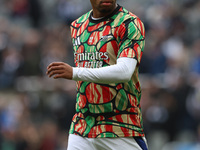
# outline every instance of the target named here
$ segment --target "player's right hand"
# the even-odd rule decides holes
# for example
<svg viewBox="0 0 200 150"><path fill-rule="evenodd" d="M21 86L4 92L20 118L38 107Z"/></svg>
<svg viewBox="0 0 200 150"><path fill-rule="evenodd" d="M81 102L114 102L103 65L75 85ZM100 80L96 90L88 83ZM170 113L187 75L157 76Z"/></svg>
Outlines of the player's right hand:
<svg viewBox="0 0 200 150"><path fill-rule="evenodd" d="M69 79L71 80L73 76L73 69L69 64L62 62L54 62L48 65L50 66L47 67L47 71L46 74L50 77L52 77L52 75L54 79L61 78Z"/></svg>

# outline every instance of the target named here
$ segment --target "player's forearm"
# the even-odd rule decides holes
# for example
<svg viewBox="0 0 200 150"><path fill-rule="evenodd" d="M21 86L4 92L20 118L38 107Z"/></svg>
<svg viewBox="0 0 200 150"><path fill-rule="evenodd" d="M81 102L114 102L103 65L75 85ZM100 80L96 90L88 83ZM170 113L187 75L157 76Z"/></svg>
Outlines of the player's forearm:
<svg viewBox="0 0 200 150"><path fill-rule="evenodd" d="M80 81L85 81L99 83L114 83L127 82L131 79L132 75L134 72L137 62L135 59L131 58L119 58L116 65L106 66L108 67L96 68L77 68L73 68L73 80Z"/></svg>

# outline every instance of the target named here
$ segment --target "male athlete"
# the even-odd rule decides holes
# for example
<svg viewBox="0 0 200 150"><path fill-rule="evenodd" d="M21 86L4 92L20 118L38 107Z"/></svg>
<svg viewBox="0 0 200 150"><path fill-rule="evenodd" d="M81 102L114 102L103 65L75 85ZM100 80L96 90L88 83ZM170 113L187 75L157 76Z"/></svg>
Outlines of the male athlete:
<svg viewBox="0 0 200 150"><path fill-rule="evenodd" d="M47 76L56 78L63 78L77 81L77 94L76 113L73 118L69 133L68 150L147 150L146 141L144 136L140 104L141 92L140 83L138 77L138 71L144 47L145 32L143 24L139 18L116 3L116 0L90 0L93 9L76 20L71 25L71 34L74 52L74 59L76 67L72 67L66 63L60 62L52 62L47 68Z"/></svg>

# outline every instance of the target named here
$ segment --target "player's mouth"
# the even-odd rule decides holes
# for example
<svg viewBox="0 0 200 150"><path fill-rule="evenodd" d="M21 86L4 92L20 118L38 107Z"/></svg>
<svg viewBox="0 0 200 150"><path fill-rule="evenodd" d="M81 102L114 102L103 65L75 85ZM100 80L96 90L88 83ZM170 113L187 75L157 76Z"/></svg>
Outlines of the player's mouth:
<svg viewBox="0 0 200 150"><path fill-rule="evenodd" d="M107 1L109 0L105 1L101 1L101 5L108 6L112 5L113 3L113 1Z"/></svg>

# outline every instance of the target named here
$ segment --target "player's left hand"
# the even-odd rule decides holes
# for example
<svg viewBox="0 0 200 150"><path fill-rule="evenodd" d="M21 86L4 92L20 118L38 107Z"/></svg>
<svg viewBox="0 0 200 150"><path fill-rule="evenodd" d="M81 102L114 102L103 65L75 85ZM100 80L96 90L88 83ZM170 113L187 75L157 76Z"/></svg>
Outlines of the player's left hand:
<svg viewBox="0 0 200 150"><path fill-rule="evenodd" d="M69 64L62 62L55 62L51 63L47 68L47 70L46 74L50 77L54 76L53 77L54 79L61 78L70 79L71 81L73 74L73 69Z"/></svg>

